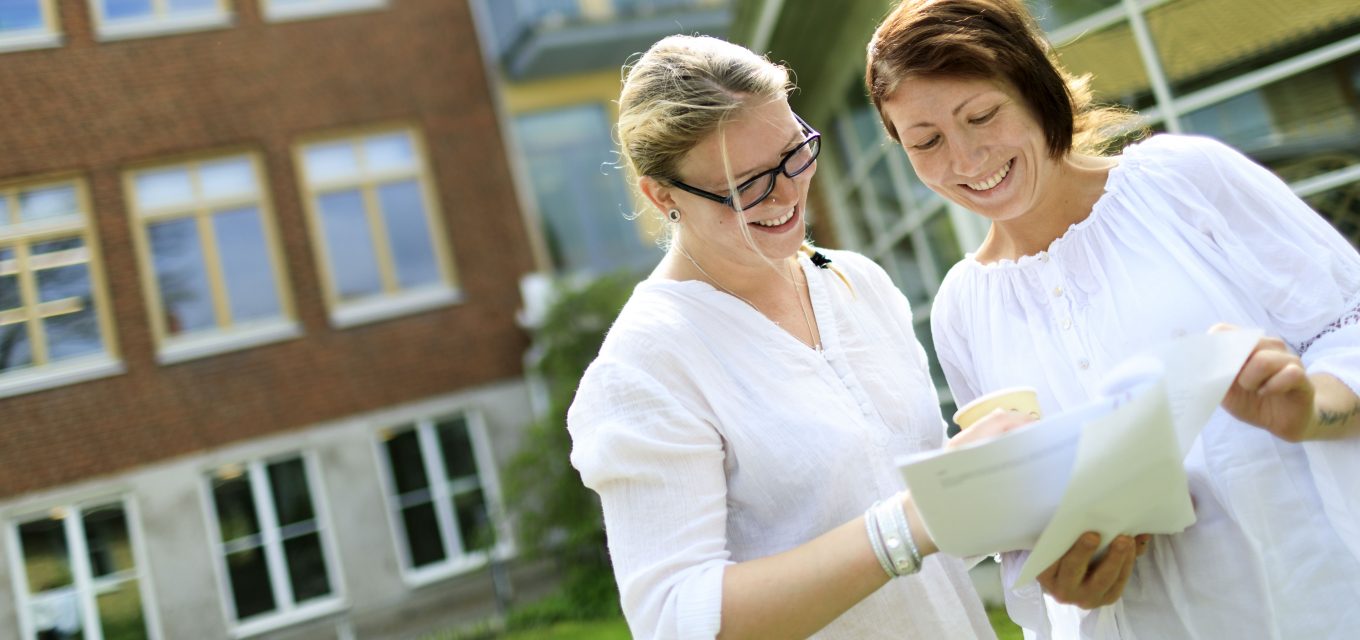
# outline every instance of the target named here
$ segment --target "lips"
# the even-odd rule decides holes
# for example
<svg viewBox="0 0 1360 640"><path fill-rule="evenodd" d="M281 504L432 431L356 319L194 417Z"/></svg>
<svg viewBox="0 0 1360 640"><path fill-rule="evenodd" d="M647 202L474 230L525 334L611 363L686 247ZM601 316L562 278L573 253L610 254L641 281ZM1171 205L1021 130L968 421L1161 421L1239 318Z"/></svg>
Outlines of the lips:
<svg viewBox="0 0 1360 640"><path fill-rule="evenodd" d="M980 182L970 183L966 183L963 185L975 191L986 191L996 187L1008 175L1013 163L1013 159L1008 161L999 169L993 174Z"/></svg>

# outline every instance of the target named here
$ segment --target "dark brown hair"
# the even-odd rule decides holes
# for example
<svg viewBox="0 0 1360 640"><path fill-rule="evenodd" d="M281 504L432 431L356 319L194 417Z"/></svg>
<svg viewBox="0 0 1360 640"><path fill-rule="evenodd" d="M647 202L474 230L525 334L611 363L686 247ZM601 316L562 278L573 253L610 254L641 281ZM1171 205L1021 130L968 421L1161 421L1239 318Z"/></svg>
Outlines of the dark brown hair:
<svg viewBox="0 0 1360 640"><path fill-rule="evenodd" d="M1073 151L1099 153L1110 143L1108 129L1132 119L1127 110L1094 106L1088 85L1090 76L1074 77L1061 68L1036 21L1019 0L904 0L878 27L868 46L866 79L869 95L878 111L890 138L900 143L897 130L883 112L881 106L902 80L910 76L975 78L1004 81L1013 87L1042 127L1051 157L1058 159Z"/></svg>

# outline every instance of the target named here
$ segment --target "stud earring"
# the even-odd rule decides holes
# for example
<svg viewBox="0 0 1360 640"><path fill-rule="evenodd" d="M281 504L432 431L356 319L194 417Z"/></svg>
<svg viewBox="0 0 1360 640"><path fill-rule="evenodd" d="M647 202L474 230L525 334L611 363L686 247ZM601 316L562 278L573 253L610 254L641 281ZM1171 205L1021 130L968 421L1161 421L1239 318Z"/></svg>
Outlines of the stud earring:
<svg viewBox="0 0 1360 640"><path fill-rule="evenodd" d="M666 216L672 223L679 223L681 216L680 211L676 208L672 208L667 211Z"/></svg>

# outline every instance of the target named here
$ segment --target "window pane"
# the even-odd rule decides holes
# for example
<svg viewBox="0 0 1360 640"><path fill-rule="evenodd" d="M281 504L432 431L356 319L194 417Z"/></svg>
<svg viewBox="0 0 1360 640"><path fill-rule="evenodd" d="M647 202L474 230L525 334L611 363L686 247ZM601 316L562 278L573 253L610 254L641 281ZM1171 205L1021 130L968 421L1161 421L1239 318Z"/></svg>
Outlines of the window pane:
<svg viewBox="0 0 1360 640"><path fill-rule="evenodd" d="M418 567L444 560L446 557L433 502L406 508L401 511L403 526L412 566Z"/></svg>
<svg viewBox="0 0 1360 640"><path fill-rule="evenodd" d="M11 31L39 28L44 26L39 4L40 0L0 0L0 33Z"/></svg>
<svg viewBox="0 0 1360 640"><path fill-rule="evenodd" d="M146 209L169 207L183 207L191 205L194 200L194 192L190 176L186 168L178 168L139 172L135 177L135 186L139 208Z"/></svg>
<svg viewBox="0 0 1360 640"><path fill-rule="evenodd" d="M1360 182L1355 182L1311 196L1307 200L1308 204L1321 214L1330 220L1333 225L1356 246L1360 246Z"/></svg>
<svg viewBox="0 0 1360 640"><path fill-rule="evenodd" d="M352 144L348 142L340 142L311 145L304 150L304 162L309 183L316 184L340 180L353 180L359 177L359 166Z"/></svg>
<svg viewBox="0 0 1360 640"><path fill-rule="evenodd" d="M254 615L271 611L276 607L274 594L270 582L263 548L256 547L227 555L227 562L233 598L238 619L244 619Z"/></svg>
<svg viewBox="0 0 1360 640"><path fill-rule="evenodd" d="M212 217L232 317L236 322L278 316L281 312L275 278L259 211L255 207L217 213Z"/></svg>
<svg viewBox="0 0 1360 640"><path fill-rule="evenodd" d="M33 595L30 608L37 640L46 640L50 638L58 638L62 640L84 640L83 623L80 607L79 596L74 588L69 587Z"/></svg>
<svg viewBox="0 0 1360 640"><path fill-rule="evenodd" d="M359 191L353 190L324 194L318 199L331 273L335 281L337 295L342 299L356 298L380 292L382 287L362 198Z"/></svg>
<svg viewBox="0 0 1360 640"><path fill-rule="evenodd" d="M23 307L17 272L18 268L15 250L11 248L0 248L0 313L9 310L17 309Z"/></svg>
<svg viewBox="0 0 1360 640"><path fill-rule="evenodd" d="M104 16L110 20L117 20L152 16L152 7L151 0L101 0L104 7Z"/></svg>
<svg viewBox="0 0 1360 640"><path fill-rule="evenodd" d="M110 505L84 511L83 516L84 529L93 577L98 578L121 572L130 571L135 568L124 509L118 505Z"/></svg>
<svg viewBox="0 0 1360 640"><path fill-rule="evenodd" d="M1027 0L1027 3L1043 29L1050 32L1077 20L1092 14L1100 10L1119 5L1121 0Z"/></svg>
<svg viewBox="0 0 1360 640"><path fill-rule="evenodd" d="M319 534L314 533L284 541L284 548L295 602L300 603L319 597L329 595L331 591Z"/></svg>
<svg viewBox="0 0 1360 640"><path fill-rule="evenodd" d="M908 213L906 202L899 196L888 165L888 161L885 157L880 159L870 168L869 181L865 188L872 191L872 195L866 193L866 197L872 197L882 224L885 229L891 228L897 221Z"/></svg>
<svg viewBox="0 0 1360 640"><path fill-rule="evenodd" d="M19 528L20 543L24 558L24 566L28 581L29 592L34 594L71 585L73 580L66 537L65 538L62 519L49 518L21 524Z"/></svg>
<svg viewBox="0 0 1360 640"><path fill-rule="evenodd" d="M247 197L256 195L257 189L252 164L248 158L242 157L203 163L200 167L199 174L204 199L211 199L235 197Z"/></svg>
<svg viewBox="0 0 1360 640"><path fill-rule="evenodd" d="M470 476L477 477L477 468L471 443L465 419L460 416L442 420L436 426L439 441L448 479L452 480Z"/></svg>
<svg viewBox="0 0 1360 640"><path fill-rule="evenodd" d="M373 173L408 170L414 170L418 167L416 156L409 135L405 133L393 134L370 138L364 141L364 151L367 171Z"/></svg>
<svg viewBox="0 0 1360 640"><path fill-rule="evenodd" d="M75 310L49 316L43 319L50 359L56 360L103 352L102 340L91 292L88 263L65 266L38 270L34 275L38 286L40 302L73 301L78 305ZM85 259L82 240L73 239L34 245L33 256L61 258Z"/></svg>
<svg viewBox="0 0 1360 640"><path fill-rule="evenodd" d="M1269 167L1287 181L1295 181L1360 164L1360 102L1356 98L1360 90L1360 53L1318 68L1310 70L1185 115L1183 121L1189 131L1222 139Z"/></svg>
<svg viewBox="0 0 1360 640"><path fill-rule="evenodd" d="M920 263L920 257L914 246L911 234L900 239L891 249L897 269L896 276L896 283L914 307L923 304L930 298Z"/></svg>
<svg viewBox="0 0 1360 640"><path fill-rule="evenodd" d="M1148 107L1155 101L1151 91L1151 85L1141 59L1131 26L1126 20L1097 31L1083 34L1074 41L1063 46L1058 50L1062 61L1069 71L1077 75L1093 74L1091 87L1098 102L1119 103L1136 109Z"/></svg>
<svg viewBox="0 0 1360 640"><path fill-rule="evenodd" d="M10 211L9 198L3 194L0 194L0 225L7 225L17 221L10 219Z"/></svg>
<svg viewBox="0 0 1360 640"><path fill-rule="evenodd" d="M19 195L20 217L22 221L34 221L76 216L80 213L75 188L71 186L62 186L28 191L23 192Z"/></svg>
<svg viewBox="0 0 1360 640"><path fill-rule="evenodd" d="M214 13L219 11L218 4L219 0L169 0L168 4L169 14L176 15L194 13Z"/></svg>
<svg viewBox="0 0 1360 640"><path fill-rule="evenodd" d="M407 429L392 437L385 443L396 492L400 495L427 488L429 483L421 453L417 433L415 429Z"/></svg>
<svg viewBox="0 0 1360 640"><path fill-rule="evenodd" d="M845 239L845 243L856 248L861 251L867 251L872 247L877 238L868 225L861 191L853 191L847 199L845 209L847 221L851 229L851 237Z"/></svg>
<svg viewBox="0 0 1360 640"><path fill-rule="evenodd" d="M142 603L137 580L132 580L101 589L97 596L97 605L104 640L144 640L149 637L144 616Z"/></svg>
<svg viewBox="0 0 1360 640"><path fill-rule="evenodd" d="M21 323L0 326L0 371L4 371L24 367L32 364L32 355L26 325Z"/></svg>
<svg viewBox="0 0 1360 640"><path fill-rule="evenodd" d="M1168 2L1147 11L1147 23L1163 69L1175 94L1182 95L1228 80L1270 64L1294 57L1360 33L1360 4L1352 0L1311 0L1306 3L1293 3L1276 0L1196 0L1192 2Z"/></svg>
<svg viewBox="0 0 1360 640"><path fill-rule="evenodd" d="M257 536L260 530L255 504L247 477L243 474L231 479L213 479L213 496L220 527L221 541L227 542L253 536Z"/></svg>
<svg viewBox="0 0 1360 640"><path fill-rule="evenodd" d="M964 258L959 243L952 221L947 212L941 212L930 219L925 225L926 240L931 252L936 274L940 280L953 265Z"/></svg>
<svg viewBox="0 0 1360 640"><path fill-rule="evenodd" d="M494 530L491 526L489 516L487 511L483 492L480 489L455 495L454 504L464 551L468 552L486 549L494 545L495 539Z"/></svg>
<svg viewBox="0 0 1360 640"><path fill-rule="evenodd" d="M268 474L275 504L278 522L281 527L314 519L315 515L308 485L304 463L301 457L268 465Z"/></svg>
<svg viewBox="0 0 1360 640"><path fill-rule="evenodd" d="M211 291L202 255L200 241L195 218L186 218L148 226L153 260L161 297L167 334L174 335L215 326L216 322L212 305Z"/></svg>
<svg viewBox="0 0 1360 640"><path fill-rule="evenodd" d="M399 282L403 288L438 282L440 278L438 262L435 255L419 184L413 180L383 185L378 188L378 196L383 212Z"/></svg>

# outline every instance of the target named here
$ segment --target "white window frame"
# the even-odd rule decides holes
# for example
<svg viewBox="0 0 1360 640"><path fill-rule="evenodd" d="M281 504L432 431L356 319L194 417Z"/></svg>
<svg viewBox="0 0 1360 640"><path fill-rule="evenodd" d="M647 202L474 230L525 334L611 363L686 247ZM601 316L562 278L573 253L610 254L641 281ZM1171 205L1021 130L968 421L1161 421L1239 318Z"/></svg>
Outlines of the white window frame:
<svg viewBox="0 0 1360 640"><path fill-rule="evenodd" d="M0 198L7 198L8 194L59 186L72 186L75 190L80 216L78 223L66 220L25 222L0 227L0 240L20 242L27 245L57 239L80 238L88 255L87 264L90 295L94 302L97 321L104 350L100 353L65 359L54 364L44 363L25 369L0 373L0 398L9 397L56 387L74 384L124 373L125 369L118 352L110 301L104 279L104 266L100 251L99 239L86 184L83 180L71 177L61 177L0 184ZM32 271L20 269L20 277L32 277Z"/></svg>
<svg viewBox="0 0 1360 640"><path fill-rule="evenodd" d="M329 16L378 10L387 8L390 0L313 0L313 4L295 5L288 3L280 3L275 0L259 0L263 15L268 22L280 22L309 19Z"/></svg>
<svg viewBox="0 0 1360 640"><path fill-rule="evenodd" d="M297 321L286 262L282 249L262 158L255 152L240 151L203 156L194 159L143 165L129 169L123 173L124 190L147 308L160 364L171 364L293 339L303 334ZM173 336L167 334L163 302L147 227L156 222L185 219L194 221L199 233L201 251L217 318L215 327ZM231 319L219 248L210 220L214 213L247 204L257 209L280 307L277 317L238 323ZM250 162L255 180L256 197L211 201L202 199L199 169L204 163L243 158ZM143 209L138 202L136 179L142 172L186 168L195 191L192 205L158 209Z"/></svg>
<svg viewBox="0 0 1360 640"><path fill-rule="evenodd" d="M193 32L228 27L234 22L229 0L215 0L218 11L184 16L169 16L169 3L173 0L150 0L152 7L152 15L144 18L110 21L106 16L105 0L88 0L92 19L95 24L96 36L99 41L110 41Z"/></svg>
<svg viewBox="0 0 1360 640"><path fill-rule="evenodd" d="M251 637L322 617L344 610L349 606L328 504L315 452L295 451L222 465L204 470L200 487L219 590L220 602L227 627L234 638ZM276 609L244 621L237 618L231 583L212 484L214 478L224 473L239 473L247 476L256 510L271 584L275 595ZM331 595L299 606L292 598L291 587L287 582L287 566L283 553L274 499L269 487L267 468L269 464L295 459L302 459L315 514L322 551L331 588Z"/></svg>
<svg viewBox="0 0 1360 640"><path fill-rule="evenodd" d="M41 27L31 29L0 31L0 53L7 52L25 50L57 47L62 45L64 39L60 29L58 14L55 4L56 0L32 0L38 7L43 19L43 23Z"/></svg>
<svg viewBox="0 0 1360 640"><path fill-rule="evenodd" d="M460 303L465 299L453 263L453 258L423 131L412 125L387 125L307 137L294 145L293 154L313 247L313 252L332 326L345 328L378 322ZM395 282L395 267L385 245L386 237L371 236L383 291L360 299L341 302L330 265L331 248L326 244L324 224L316 202L318 194L350 188L358 189L364 197L366 215L374 227L376 195L372 193L377 185L412 178L417 181L425 210L425 218L441 280L434 283L404 289ZM408 135L416 157L415 171L360 176L358 181L349 180L312 184L307 172L306 151L314 145L347 142L357 145L367 138L398 133Z"/></svg>
<svg viewBox="0 0 1360 640"><path fill-rule="evenodd" d="M7 518L6 533L9 541L6 546L16 604L21 638L33 638L36 632L32 615L28 581L19 531L21 525L60 513L73 575L72 579L80 602L83 632L85 640L103 640L101 626L88 624L90 620L99 620L96 596L99 585L95 584L89 560L87 541L81 526L84 510L112 505L121 505L128 528L129 544L135 571L135 577L150 640L162 640L159 611L154 597L155 591L147 564L148 559L137 503L133 497L124 495L82 500L78 502L51 505L44 511L28 510Z"/></svg>
<svg viewBox="0 0 1360 640"><path fill-rule="evenodd" d="M418 587L483 568L489 561L513 558L517 552L513 532L506 517L498 470L484 419L480 411L460 407L448 410L428 413L419 418L397 422L377 430L373 439L373 452L379 468L386 515L402 578L409 586ZM446 560L417 568L412 566L409 547L397 495L393 471L385 445L390 432L412 426L416 429L423 462L430 486L442 543L446 552ZM446 478L445 465L438 446L435 425L439 420L462 416L467 427L478 477L491 524L496 533L496 543L490 550L456 554L455 550L461 547L461 533L451 506L451 496Z"/></svg>

